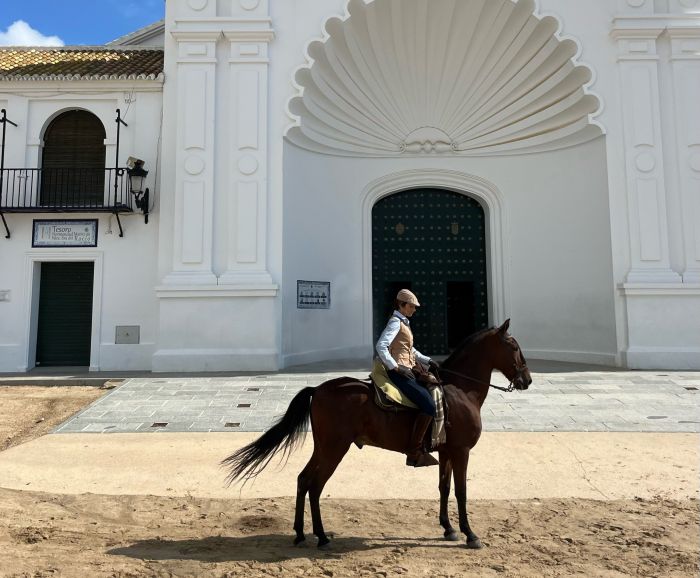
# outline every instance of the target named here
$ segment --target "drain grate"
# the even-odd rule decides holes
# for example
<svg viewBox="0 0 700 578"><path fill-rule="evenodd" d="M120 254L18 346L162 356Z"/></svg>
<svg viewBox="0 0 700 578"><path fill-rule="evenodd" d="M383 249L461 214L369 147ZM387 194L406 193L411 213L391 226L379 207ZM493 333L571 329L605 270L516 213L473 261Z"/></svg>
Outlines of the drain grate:
<svg viewBox="0 0 700 578"><path fill-rule="evenodd" d="M249 387L251 388L247 388L246 391L251 391L255 392L260 391L260 388L254 387Z"/></svg>
<svg viewBox="0 0 700 578"><path fill-rule="evenodd" d="M689 391L697 391L698 389L698 387L692 386L686 386L685 389Z"/></svg>
<svg viewBox="0 0 700 578"><path fill-rule="evenodd" d="M240 427L240 422L226 422L224 426L224 427L231 428L235 428Z"/></svg>
<svg viewBox="0 0 700 578"><path fill-rule="evenodd" d="M241 403L236 406L239 408L250 408L251 406L251 404L249 403Z"/></svg>
<svg viewBox="0 0 700 578"><path fill-rule="evenodd" d="M647 419L654 420L663 419L667 419L668 416L661 416L654 415L650 416L647 416Z"/></svg>
<svg viewBox="0 0 700 578"><path fill-rule="evenodd" d="M159 428L166 427L168 424L168 422L155 422L150 426L153 428Z"/></svg>

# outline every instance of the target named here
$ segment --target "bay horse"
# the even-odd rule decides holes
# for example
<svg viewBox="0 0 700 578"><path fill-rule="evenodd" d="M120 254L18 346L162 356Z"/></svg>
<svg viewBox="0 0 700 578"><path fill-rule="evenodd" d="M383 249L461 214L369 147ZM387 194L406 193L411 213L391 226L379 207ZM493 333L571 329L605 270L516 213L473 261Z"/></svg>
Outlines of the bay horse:
<svg viewBox="0 0 700 578"><path fill-rule="evenodd" d="M248 480L259 474L279 451L287 455L302 442L310 419L314 443L313 455L298 476L294 528L296 534L294 545L304 541L304 503L308 491L314 533L317 537L319 548L330 544L322 523L319 501L323 488L353 443L359 446L368 445L403 453L408 451L415 411L391 412L380 409L374 402L373 385L342 376L315 387L306 387L296 394L284 415L263 435L222 461L222 465L231 468L227 480L229 484L239 479ZM439 454L440 523L444 530L445 539L456 542L460 538L447 517L451 479L453 475L459 516L459 528L466 536L466 545L470 548L481 548L481 542L469 525L467 511L467 469L470 451L478 441L482 430L480 411L489 390L492 371L497 369L511 382L508 389L526 390L533 381L518 342L508 333L509 319L502 326L482 330L464 340L441 365L440 372L449 377L450 384L443 386L448 409L445 418L446 442L436 448Z"/></svg>

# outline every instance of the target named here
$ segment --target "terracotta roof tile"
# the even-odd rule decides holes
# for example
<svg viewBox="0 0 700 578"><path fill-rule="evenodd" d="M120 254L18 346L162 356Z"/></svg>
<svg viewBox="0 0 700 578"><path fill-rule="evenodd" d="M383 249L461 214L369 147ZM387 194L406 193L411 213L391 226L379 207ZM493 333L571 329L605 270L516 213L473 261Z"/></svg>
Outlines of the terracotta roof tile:
<svg viewBox="0 0 700 578"><path fill-rule="evenodd" d="M0 80L11 80L24 79L31 80L76 79L131 79L135 78L156 79L163 71L163 50L153 49L121 49L90 47L64 48L24 48L10 47L0 49Z"/></svg>

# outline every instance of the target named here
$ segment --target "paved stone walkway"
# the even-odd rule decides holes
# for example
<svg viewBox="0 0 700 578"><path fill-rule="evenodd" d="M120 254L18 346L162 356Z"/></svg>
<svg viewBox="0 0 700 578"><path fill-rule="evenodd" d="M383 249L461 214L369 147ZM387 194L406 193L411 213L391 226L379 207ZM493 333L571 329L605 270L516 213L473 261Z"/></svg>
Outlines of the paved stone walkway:
<svg viewBox="0 0 700 578"><path fill-rule="evenodd" d="M485 431L537 431L700 432L700 372L567 371L559 373L532 373L533 383L528 391L507 393L491 390L483 409L482 416ZM285 411L291 399L301 388L343 375L365 379L368 372L343 370L222 377L144 377L128 379L114 390L59 427L56 433L97 432L201 432L264 431ZM502 376L494 374L492 383L507 384Z"/></svg>

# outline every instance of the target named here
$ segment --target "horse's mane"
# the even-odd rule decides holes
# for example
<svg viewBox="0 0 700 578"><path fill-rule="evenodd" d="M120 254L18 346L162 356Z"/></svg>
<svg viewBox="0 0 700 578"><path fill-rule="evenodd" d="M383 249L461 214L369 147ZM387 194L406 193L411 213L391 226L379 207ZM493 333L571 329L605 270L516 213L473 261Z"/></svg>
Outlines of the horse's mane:
<svg viewBox="0 0 700 578"><path fill-rule="evenodd" d="M464 338L443 362L442 365L446 366L456 361L460 357L461 357L464 351L485 337L489 333L493 332L497 327L487 327L476 332Z"/></svg>

